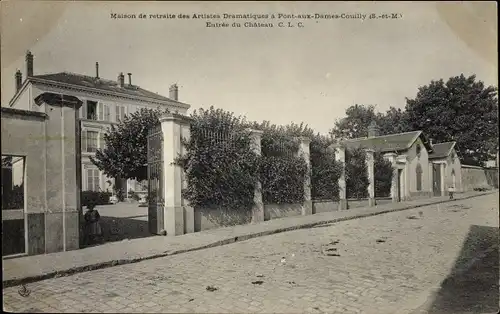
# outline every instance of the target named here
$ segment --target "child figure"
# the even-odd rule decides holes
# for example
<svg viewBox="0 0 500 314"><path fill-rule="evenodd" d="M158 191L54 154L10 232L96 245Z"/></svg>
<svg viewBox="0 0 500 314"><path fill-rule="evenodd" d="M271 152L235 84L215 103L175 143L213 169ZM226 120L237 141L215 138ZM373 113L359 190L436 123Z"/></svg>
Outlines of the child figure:
<svg viewBox="0 0 500 314"><path fill-rule="evenodd" d="M87 240L87 244L93 244L97 243L100 238L102 234L102 230L99 222L100 218L99 212L95 208L95 204L89 204L87 207L87 211L84 216L85 222L85 232Z"/></svg>
<svg viewBox="0 0 500 314"><path fill-rule="evenodd" d="M454 199L454 193L455 189L453 184L448 187L449 197L450 200Z"/></svg>

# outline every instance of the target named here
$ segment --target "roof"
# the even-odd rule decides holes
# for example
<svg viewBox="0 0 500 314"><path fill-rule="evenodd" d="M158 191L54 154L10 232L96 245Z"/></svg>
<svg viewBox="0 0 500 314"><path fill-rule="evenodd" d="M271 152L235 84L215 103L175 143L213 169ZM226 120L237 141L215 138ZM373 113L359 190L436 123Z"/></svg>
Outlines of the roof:
<svg viewBox="0 0 500 314"><path fill-rule="evenodd" d="M428 142L423 135L422 131L413 131L411 132L407 132L373 137L369 137L352 139L344 140L343 143L347 148L354 149L360 148L367 149L373 149L377 151L386 152L392 152L401 151L409 149L418 137L422 137L422 140L428 151L432 150Z"/></svg>
<svg viewBox="0 0 500 314"><path fill-rule="evenodd" d="M173 103L178 106L188 108L189 105L180 102L158 94L147 90L135 85L124 84L124 86L120 87L119 83L116 81L93 77L69 72L60 72L51 74L35 75L27 79L35 81L40 80L68 84L86 88L97 89L101 91L113 93L119 93L128 96L147 98L159 101Z"/></svg>
<svg viewBox="0 0 500 314"><path fill-rule="evenodd" d="M429 159L446 158L451 152L454 147L456 142L452 141L454 142L449 142L434 144L433 147L433 152L429 155Z"/></svg>

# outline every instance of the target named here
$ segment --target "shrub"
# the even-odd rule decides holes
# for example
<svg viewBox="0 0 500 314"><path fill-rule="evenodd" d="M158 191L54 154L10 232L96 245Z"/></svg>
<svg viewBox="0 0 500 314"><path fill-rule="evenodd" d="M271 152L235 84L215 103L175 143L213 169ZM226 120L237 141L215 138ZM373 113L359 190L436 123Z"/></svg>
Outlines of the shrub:
<svg viewBox="0 0 500 314"><path fill-rule="evenodd" d="M243 209L251 209L254 203L254 189L258 178L259 162L259 156L251 150L251 141L250 132L246 129L246 125L240 117L234 117L232 113L211 107L208 111L201 109L191 114L191 137L189 142L185 143L187 151L186 156L181 157L176 160L185 169L188 184L183 193L193 206L226 208L234 210Z"/></svg>
<svg viewBox="0 0 500 314"><path fill-rule="evenodd" d="M302 203L304 200L304 181L307 170L307 166L303 158L292 156L262 156L261 172L262 194L264 204L285 204Z"/></svg>
<svg viewBox="0 0 500 314"><path fill-rule="evenodd" d="M81 194L81 204L84 208L90 204L99 205L104 205L109 204L109 200L112 194L108 192L88 191L82 191Z"/></svg>
<svg viewBox="0 0 500 314"><path fill-rule="evenodd" d="M254 125L254 127L263 131L261 142L261 148L262 156L261 161L260 178L262 185L262 194L264 204L285 204L302 203L304 200L304 183L307 173L307 166L303 157L298 155L299 143L298 137L306 135L309 131L303 124L299 125L293 124L285 126L272 125L268 122L264 121L263 123Z"/></svg>
<svg viewBox="0 0 500 314"><path fill-rule="evenodd" d="M334 200L338 199L339 192L338 185L338 181L342 165L336 161L334 152L329 150L329 146L333 144L333 140L324 136L317 135L312 138L310 149L311 175L311 193L313 199L325 199Z"/></svg>
<svg viewBox="0 0 500 314"><path fill-rule="evenodd" d="M375 197L386 197L390 196L391 189L393 176L393 170L391 162L383 158L382 153L376 151L375 156Z"/></svg>
<svg viewBox="0 0 500 314"><path fill-rule="evenodd" d="M346 149L346 180L347 198L354 198L359 199L368 197L368 192L367 190L369 183L367 171L366 156L366 152L362 149Z"/></svg>
<svg viewBox="0 0 500 314"><path fill-rule="evenodd" d="M136 201L139 201L140 197L139 196L136 192L131 189L130 189L128 193L128 198L130 198Z"/></svg>

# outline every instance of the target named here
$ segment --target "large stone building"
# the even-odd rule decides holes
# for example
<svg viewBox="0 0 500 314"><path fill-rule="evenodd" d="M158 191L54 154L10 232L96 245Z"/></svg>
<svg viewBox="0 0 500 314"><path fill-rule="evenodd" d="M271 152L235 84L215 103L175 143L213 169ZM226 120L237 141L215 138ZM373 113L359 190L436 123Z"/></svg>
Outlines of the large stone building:
<svg viewBox="0 0 500 314"><path fill-rule="evenodd" d="M22 73L18 70L15 75L16 91L8 106L13 108L34 111L40 110L35 103L36 97L46 92L77 97L83 104L79 110L79 118L81 122L82 190L105 191L112 191L112 184L125 191L142 191L146 189L143 184L134 180L118 180L114 178L108 178L91 162L89 157L95 155L96 150L104 146L104 135L111 125L117 123L127 115L144 108L165 108L185 114L190 106L178 100L178 85L171 85L169 98L144 89L132 83L132 74L128 72L128 82L125 82L125 77L123 73L119 73L116 80L103 79L99 75L99 64L96 62L95 76L87 76L79 74L65 72L34 75L34 56L28 51L26 55L26 78L23 82Z"/></svg>

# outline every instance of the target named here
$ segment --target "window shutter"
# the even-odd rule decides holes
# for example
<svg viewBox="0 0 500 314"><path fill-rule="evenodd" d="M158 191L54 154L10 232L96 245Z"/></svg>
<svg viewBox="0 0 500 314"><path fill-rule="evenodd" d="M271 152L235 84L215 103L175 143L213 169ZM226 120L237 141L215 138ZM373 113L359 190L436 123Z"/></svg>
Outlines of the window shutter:
<svg viewBox="0 0 500 314"><path fill-rule="evenodd" d="M86 130L82 130L81 135L81 150L84 152L88 151L87 150L87 132Z"/></svg>
<svg viewBox="0 0 500 314"><path fill-rule="evenodd" d="M103 119L104 121L103 112L103 105L102 103L98 103L98 120L102 121Z"/></svg>
<svg viewBox="0 0 500 314"><path fill-rule="evenodd" d="M108 104L105 104L104 107L104 120L106 121L110 121L110 108Z"/></svg>
<svg viewBox="0 0 500 314"><path fill-rule="evenodd" d="M82 118L86 119L87 117L87 104L88 103L84 102L81 108L81 110Z"/></svg>

